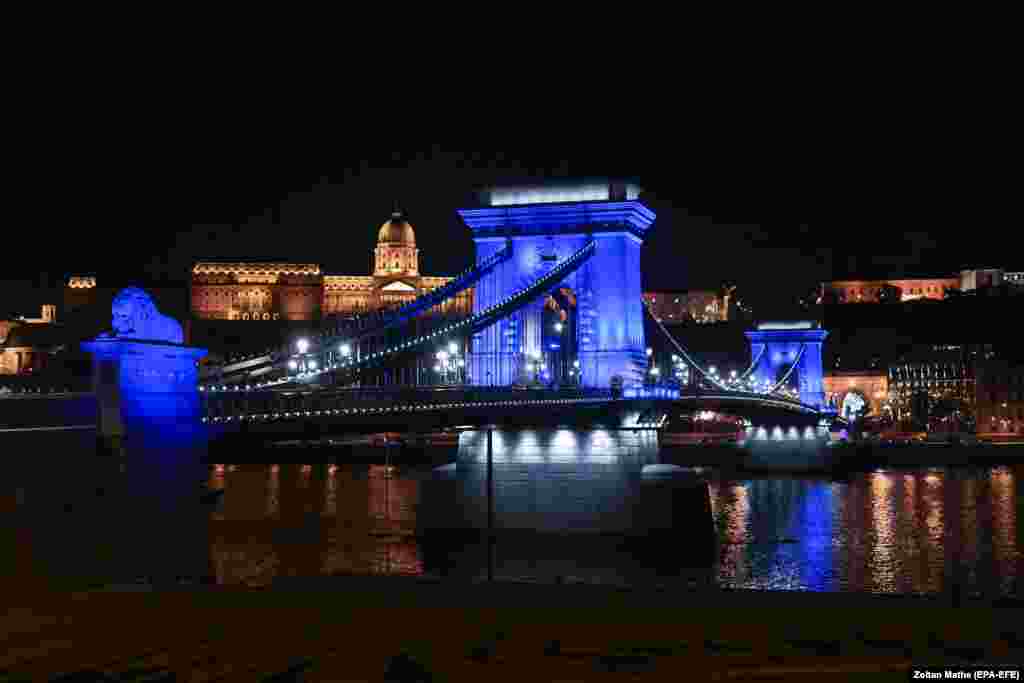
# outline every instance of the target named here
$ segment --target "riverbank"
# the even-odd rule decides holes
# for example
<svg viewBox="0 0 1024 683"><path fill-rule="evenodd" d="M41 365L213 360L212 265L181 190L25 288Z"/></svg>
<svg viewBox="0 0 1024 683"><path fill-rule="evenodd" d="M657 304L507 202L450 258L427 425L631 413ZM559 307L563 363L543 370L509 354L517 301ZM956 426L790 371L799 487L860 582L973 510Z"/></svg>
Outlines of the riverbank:
<svg viewBox="0 0 1024 683"><path fill-rule="evenodd" d="M790 447L783 443L748 446L723 445L661 446L659 457L663 462L684 466L712 466L744 473L793 474L840 474L884 468L907 468L941 466L1010 465L1024 463L1024 443L1005 443L971 446L940 444L883 445L871 444L845 444L815 447Z"/></svg>
<svg viewBox="0 0 1024 683"><path fill-rule="evenodd" d="M252 680L259 675L305 665L305 680L379 680L398 654L448 680L598 680L631 671L640 680L677 680L722 675L732 678L803 675L820 679L822 673L875 672L905 681L911 663L1011 662L1024 660L1024 643L1019 636L1020 604L965 602L958 609L939 598L816 593L776 593L703 589L677 592L621 589L588 585L458 584L389 577L330 577L312 580L281 580L270 591L183 588L153 591L145 587L120 587L72 593L15 593L4 598L9 610L0 620L0 671L35 679L88 668L121 673L133 668L167 668L198 681L226 675L231 680Z"/></svg>

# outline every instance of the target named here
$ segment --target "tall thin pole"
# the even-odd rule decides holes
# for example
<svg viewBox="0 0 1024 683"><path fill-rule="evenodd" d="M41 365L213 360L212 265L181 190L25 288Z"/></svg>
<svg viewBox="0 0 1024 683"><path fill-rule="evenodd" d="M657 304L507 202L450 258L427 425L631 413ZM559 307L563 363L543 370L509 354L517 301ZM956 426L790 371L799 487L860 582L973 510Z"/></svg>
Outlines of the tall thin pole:
<svg viewBox="0 0 1024 683"><path fill-rule="evenodd" d="M488 554L488 582L493 582L493 566L494 538L493 523L494 519L493 492L493 458L492 435L492 429L487 429L487 485L488 519L487 523L488 533L488 542L487 546Z"/></svg>
<svg viewBox="0 0 1024 683"><path fill-rule="evenodd" d="M390 511L389 492L390 470L390 454L391 444L385 435L385 514L384 519L385 523L385 527L386 569L386 574L390 576L390 544L391 546L389 515Z"/></svg>

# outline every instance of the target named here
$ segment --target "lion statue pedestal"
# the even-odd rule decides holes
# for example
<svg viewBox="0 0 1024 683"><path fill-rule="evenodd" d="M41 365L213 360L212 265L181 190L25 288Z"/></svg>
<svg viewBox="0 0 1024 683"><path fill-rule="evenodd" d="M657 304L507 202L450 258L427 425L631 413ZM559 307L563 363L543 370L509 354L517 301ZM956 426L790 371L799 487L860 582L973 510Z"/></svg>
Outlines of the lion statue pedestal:
<svg viewBox="0 0 1024 683"><path fill-rule="evenodd" d="M125 420L139 422L142 428L160 423L169 423L180 428L191 422L199 423L198 360L207 354L206 350L183 345L182 326L175 320L159 313L149 294L140 288L130 287L121 291L114 299L112 305L112 331L100 335L94 340L82 343L82 349L93 356L93 387L100 405L100 435L106 437L122 437L125 432Z"/></svg>
<svg viewBox="0 0 1024 683"><path fill-rule="evenodd" d="M80 345L93 358L93 388L98 402L97 448L99 456L93 469L104 472L103 487L107 506L121 512L105 528L117 548L125 550L110 571L159 580L172 580L175 575L208 576L210 572L205 526L208 511L200 501L200 483L208 477L206 466L207 433L201 420L198 384L198 362L208 351L184 345L181 324L159 313L150 296L139 288L128 288L119 293L112 304L112 330Z"/></svg>

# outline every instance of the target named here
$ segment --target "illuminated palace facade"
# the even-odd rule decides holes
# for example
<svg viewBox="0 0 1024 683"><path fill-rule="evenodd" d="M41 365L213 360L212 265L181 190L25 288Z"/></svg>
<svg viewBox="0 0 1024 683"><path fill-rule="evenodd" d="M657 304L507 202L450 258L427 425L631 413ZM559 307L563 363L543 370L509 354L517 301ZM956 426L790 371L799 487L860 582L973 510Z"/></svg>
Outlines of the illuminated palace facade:
<svg viewBox="0 0 1024 683"><path fill-rule="evenodd" d="M893 301L907 301L921 299L941 300L945 298L947 290L959 290L963 292L970 292L1003 284L1024 286L1024 272L1011 272L1001 269L988 268L962 271L958 274L945 277L916 279L848 280L825 282L821 284L818 303L880 303L888 289L891 293Z"/></svg>
<svg viewBox="0 0 1024 683"><path fill-rule="evenodd" d="M193 317L203 320L281 321L312 321L335 317L343 317L400 306L427 292L451 281L451 277L432 277L420 275L414 229L401 212L397 209L379 229L377 245L373 253L374 271L369 276L324 274L318 264L197 262L192 269L190 298ZM432 313L448 316L471 314L473 293L470 288Z"/></svg>

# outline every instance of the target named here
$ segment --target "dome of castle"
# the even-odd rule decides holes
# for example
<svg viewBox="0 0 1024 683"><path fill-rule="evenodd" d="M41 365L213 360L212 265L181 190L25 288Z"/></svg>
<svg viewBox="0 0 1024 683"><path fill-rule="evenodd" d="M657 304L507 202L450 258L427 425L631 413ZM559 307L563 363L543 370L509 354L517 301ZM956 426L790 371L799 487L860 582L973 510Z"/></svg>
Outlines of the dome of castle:
<svg viewBox="0 0 1024 683"><path fill-rule="evenodd" d="M413 228L410 223L405 220L403 213L399 210L396 210L391 214L391 218L382 225L379 230L378 239L378 244L399 244L404 246L415 247L415 237Z"/></svg>

